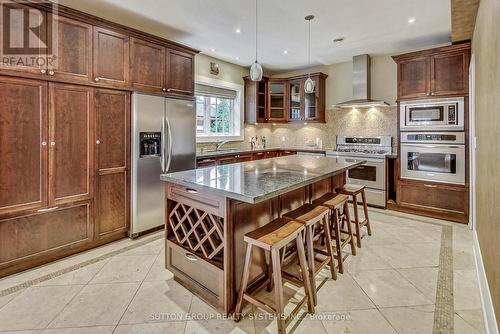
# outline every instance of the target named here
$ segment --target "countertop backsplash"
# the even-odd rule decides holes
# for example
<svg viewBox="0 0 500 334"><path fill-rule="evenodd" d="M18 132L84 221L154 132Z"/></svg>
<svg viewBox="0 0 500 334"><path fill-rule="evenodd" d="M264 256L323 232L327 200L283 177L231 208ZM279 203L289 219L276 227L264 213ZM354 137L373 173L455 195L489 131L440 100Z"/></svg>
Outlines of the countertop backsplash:
<svg viewBox="0 0 500 334"><path fill-rule="evenodd" d="M276 125L271 124L245 125L245 137L244 142L229 142L223 146L226 148L240 148L249 146L250 139L254 136L265 136L267 140L267 147L305 147L306 141L315 142L317 137L322 140L324 148L335 148L336 135L359 135L363 136L390 135L393 137L393 152L397 147L397 106L393 106L385 108L345 109L336 108L326 111L326 117L327 123L308 123L307 125L302 122L294 124L284 124L276 123ZM197 145L197 150L201 150L201 148L213 148L213 143L201 143Z"/></svg>

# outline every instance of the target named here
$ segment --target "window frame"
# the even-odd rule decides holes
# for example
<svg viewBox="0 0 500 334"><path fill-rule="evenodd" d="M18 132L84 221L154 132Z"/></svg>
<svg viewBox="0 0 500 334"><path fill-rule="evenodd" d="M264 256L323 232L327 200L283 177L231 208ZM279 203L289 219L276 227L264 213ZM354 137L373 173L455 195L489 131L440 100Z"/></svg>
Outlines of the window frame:
<svg viewBox="0 0 500 334"><path fill-rule="evenodd" d="M195 79L196 83L215 87L229 89L236 91L236 97L233 102L233 112L232 123L231 125L234 130L233 134L229 134L225 135L220 133L212 134L206 134L208 133L200 134L196 133L196 143L204 143L220 141L244 141L244 118L243 111L244 91L244 87L243 85L212 78L200 76L196 76ZM209 126L210 118L205 117L204 124L205 128Z"/></svg>

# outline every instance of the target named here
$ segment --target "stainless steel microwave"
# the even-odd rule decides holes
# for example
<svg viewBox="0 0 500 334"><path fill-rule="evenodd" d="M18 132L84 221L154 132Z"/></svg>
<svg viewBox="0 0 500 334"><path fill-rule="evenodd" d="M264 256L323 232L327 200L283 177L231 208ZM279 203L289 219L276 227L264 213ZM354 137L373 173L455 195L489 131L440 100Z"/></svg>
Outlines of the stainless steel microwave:
<svg viewBox="0 0 500 334"><path fill-rule="evenodd" d="M447 98L427 100L404 101L400 103L400 127L402 131L464 131L464 97L458 98Z"/></svg>

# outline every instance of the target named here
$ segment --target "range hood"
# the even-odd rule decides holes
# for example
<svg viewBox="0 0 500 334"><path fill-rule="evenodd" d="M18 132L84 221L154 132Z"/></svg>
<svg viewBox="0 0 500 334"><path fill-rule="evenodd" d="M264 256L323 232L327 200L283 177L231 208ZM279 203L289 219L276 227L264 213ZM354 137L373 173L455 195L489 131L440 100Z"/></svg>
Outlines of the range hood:
<svg viewBox="0 0 500 334"><path fill-rule="evenodd" d="M390 105L386 102L381 100L371 100L371 89L370 85L371 79L371 62L370 57L368 54L353 56L353 99L336 105L337 108L353 108L386 107Z"/></svg>

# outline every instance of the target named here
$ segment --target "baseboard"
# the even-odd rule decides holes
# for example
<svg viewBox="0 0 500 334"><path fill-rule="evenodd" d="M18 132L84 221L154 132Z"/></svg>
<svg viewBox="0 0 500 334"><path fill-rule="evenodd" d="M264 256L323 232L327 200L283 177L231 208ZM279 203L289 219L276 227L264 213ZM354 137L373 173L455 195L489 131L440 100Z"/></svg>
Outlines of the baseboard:
<svg viewBox="0 0 500 334"><path fill-rule="evenodd" d="M495 313L487 279L482 258L481 254L480 247L476 231L473 231L474 246L473 248L477 271L479 285L482 305L483 309L485 325L487 334L499 334Z"/></svg>

